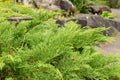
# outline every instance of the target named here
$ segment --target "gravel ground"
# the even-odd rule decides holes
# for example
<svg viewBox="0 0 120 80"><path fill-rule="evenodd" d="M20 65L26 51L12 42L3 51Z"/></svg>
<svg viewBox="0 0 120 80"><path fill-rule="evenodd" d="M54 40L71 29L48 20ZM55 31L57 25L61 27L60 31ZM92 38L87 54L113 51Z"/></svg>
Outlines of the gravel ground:
<svg viewBox="0 0 120 80"><path fill-rule="evenodd" d="M105 54L120 54L120 32L114 37L112 37L116 40L112 43L108 43L100 44L102 45L98 48L98 52L99 51ZM113 12L116 16L116 18L114 19L119 20L120 20L120 9L110 9L112 10L112 14Z"/></svg>
<svg viewBox="0 0 120 80"><path fill-rule="evenodd" d="M99 51L105 54L120 54L120 33L119 33L114 37L112 37L116 40L112 43L105 43L101 44L99 48L98 47L98 51Z"/></svg>

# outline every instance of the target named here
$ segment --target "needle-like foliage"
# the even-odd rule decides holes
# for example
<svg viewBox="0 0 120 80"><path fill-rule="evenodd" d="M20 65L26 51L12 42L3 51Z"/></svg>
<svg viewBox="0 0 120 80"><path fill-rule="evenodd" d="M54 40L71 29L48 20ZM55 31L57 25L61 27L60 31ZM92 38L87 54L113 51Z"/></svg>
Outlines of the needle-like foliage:
<svg viewBox="0 0 120 80"><path fill-rule="evenodd" d="M104 41L109 41L112 39L111 38L102 35L100 31L106 30L105 28L85 29L84 29L80 27L76 23L72 22L67 23L64 27L58 28L58 26L53 19L51 19L46 16L44 16L44 19L40 20L39 17L35 20L31 21L25 21L21 22L15 29L13 22L12 24L5 20L4 21L0 23L0 80L119 80L120 78L120 57L118 56L113 56L107 55L107 56L98 52L94 49L95 47L94 45ZM44 15L45 15L45 13L40 13Z"/></svg>

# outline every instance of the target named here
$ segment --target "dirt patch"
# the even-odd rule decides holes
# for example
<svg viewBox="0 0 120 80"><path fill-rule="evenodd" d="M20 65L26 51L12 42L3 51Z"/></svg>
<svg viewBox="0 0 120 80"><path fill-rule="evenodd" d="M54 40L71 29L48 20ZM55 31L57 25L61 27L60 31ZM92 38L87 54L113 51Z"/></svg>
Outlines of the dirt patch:
<svg viewBox="0 0 120 80"><path fill-rule="evenodd" d="M98 51L99 51L106 54L120 54L120 32L114 37L112 37L116 40L112 43L105 43L101 44L99 48L98 47Z"/></svg>
<svg viewBox="0 0 120 80"><path fill-rule="evenodd" d="M116 15L116 19L120 19L120 9L111 9L112 13L114 13Z"/></svg>
<svg viewBox="0 0 120 80"><path fill-rule="evenodd" d="M114 37L112 37L116 40L112 43L105 43L101 44L99 48L98 47L98 51L99 51L105 54L120 54L120 32ZM114 13L116 16L115 20L119 21L120 19L120 9L111 9L112 13Z"/></svg>

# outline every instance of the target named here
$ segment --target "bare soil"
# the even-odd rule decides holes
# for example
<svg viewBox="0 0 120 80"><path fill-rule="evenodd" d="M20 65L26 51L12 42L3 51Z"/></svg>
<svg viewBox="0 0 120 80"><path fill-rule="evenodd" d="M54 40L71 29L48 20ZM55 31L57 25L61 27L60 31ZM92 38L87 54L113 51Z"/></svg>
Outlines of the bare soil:
<svg viewBox="0 0 120 80"><path fill-rule="evenodd" d="M114 37L112 37L116 40L112 43L106 43L100 44L102 45L98 48L98 52L99 51L105 54L120 54L120 32ZM120 9L110 9L112 10L112 14L113 12L116 16L116 18L114 19L119 20L120 20Z"/></svg>
<svg viewBox="0 0 120 80"><path fill-rule="evenodd" d="M105 54L120 54L120 32L114 37L112 37L116 40L112 43L106 43L100 44L100 48L99 46L98 50L99 51Z"/></svg>

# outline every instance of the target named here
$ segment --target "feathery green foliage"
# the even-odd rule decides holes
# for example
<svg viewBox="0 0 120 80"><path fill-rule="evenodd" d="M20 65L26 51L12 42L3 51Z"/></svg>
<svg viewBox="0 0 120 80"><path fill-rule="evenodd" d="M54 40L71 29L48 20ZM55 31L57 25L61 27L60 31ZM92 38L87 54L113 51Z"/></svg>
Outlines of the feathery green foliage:
<svg viewBox="0 0 120 80"><path fill-rule="evenodd" d="M120 76L120 65L116 63L119 61L119 57L110 56L106 56L95 51L93 47L93 45L102 41L109 41L109 38L107 38L101 34L100 35L101 31L105 30L104 28L96 29L98 28L94 29L85 30L78 27L78 25L72 22L66 24L65 27L61 28L57 28L57 26L54 22L54 21L50 19L50 20L44 22L32 28L27 32L26 33L27 29L26 26L24 22L18 25L20 26L16 28L11 27L14 25L5 22L0 25L0 30L5 32L1 32L0 43L1 41L1 56L0 65L1 63L0 70L1 68L0 73L1 79L6 79L21 80L43 80L41 79L48 80L67 80L96 79L106 79L119 78Z"/></svg>
<svg viewBox="0 0 120 80"><path fill-rule="evenodd" d="M106 30L105 28L85 29L78 27L80 26L73 22L66 23L64 27L60 28L56 27L58 26L53 19L50 19L53 17L53 13L48 13L49 16L44 16L47 14L42 12L40 17L38 13L34 12L33 17L36 19L32 21L22 21L15 29L14 24L13 22L12 24L5 20L0 23L0 80L98 80L113 80L120 79L120 57L118 56L112 56L108 55L108 56L102 54L98 52L94 49L96 47L92 45L94 45L104 41L109 41L112 39L110 38L102 35L100 31ZM28 15L33 15L28 12L22 13L21 11L21 14ZM34 14L38 14L38 17L35 17ZM20 8L15 8L18 9Z"/></svg>

